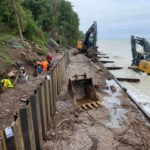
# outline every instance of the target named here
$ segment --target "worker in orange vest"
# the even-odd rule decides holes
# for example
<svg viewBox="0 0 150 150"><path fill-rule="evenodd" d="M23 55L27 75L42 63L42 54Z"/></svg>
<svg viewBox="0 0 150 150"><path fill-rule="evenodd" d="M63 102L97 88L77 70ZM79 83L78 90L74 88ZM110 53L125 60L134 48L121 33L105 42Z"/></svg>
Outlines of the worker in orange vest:
<svg viewBox="0 0 150 150"><path fill-rule="evenodd" d="M40 65L41 66L43 71L47 71L48 67L48 61L44 60L46 61L38 62L37 61L37 65Z"/></svg>
<svg viewBox="0 0 150 150"><path fill-rule="evenodd" d="M42 64L43 71L47 71L48 67L48 62L46 60L41 62Z"/></svg>

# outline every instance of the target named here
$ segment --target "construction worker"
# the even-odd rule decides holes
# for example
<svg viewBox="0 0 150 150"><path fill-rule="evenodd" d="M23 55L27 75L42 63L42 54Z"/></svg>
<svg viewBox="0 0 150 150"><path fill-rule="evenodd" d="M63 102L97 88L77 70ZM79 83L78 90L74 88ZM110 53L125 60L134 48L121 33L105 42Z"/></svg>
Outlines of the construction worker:
<svg viewBox="0 0 150 150"><path fill-rule="evenodd" d="M52 56L51 55L47 55L46 58L47 61L49 65L48 67L50 67L48 68L52 67Z"/></svg>
<svg viewBox="0 0 150 150"><path fill-rule="evenodd" d="M10 82L12 81L8 79L5 79L1 80L1 82L3 86L3 87L8 88L12 88L13 86L12 82Z"/></svg>
<svg viewBox="0 0 150 150"><path fill-rule="evenodd" d="M40 74L41 74L43 70L41 66L39 64L37 67L37 73Z"/></svg>
<svg viewBox="0 0 150 150"><path fill-rule="evenodd" d="M38 61L36 64L41 66L43 71L47 71L48 69L48 67L49 65L47 60L40 62Z"/></svg>
<svg viewBox="0 0 150 150"><path fill-rule="evenodd" d="M43 71L47 71L48 67L48 61L45 60L45 61L40 62L42 63L42 67Z"/></svg>

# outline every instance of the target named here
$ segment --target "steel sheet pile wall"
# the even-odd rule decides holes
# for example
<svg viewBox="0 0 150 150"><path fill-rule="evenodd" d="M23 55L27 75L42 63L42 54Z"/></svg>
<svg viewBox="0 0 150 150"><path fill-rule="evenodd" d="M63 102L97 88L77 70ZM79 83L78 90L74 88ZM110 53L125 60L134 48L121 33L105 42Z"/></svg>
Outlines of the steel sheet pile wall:
<svg viewBox="0 0 150 150"><path fill-rule="evenodd" d="M21 107L17 113L18 114L14 116L14 121L10 127L0 131L0 150L39 150L42 148L42 144L43 140L47 137L47 133L48 129L53 122L54 116L56 112L56 100L58 95L60 94L63 77L67 65L69 60L68 52L66 52L60 61L53 66L53 67L46 78L45 76L45 80L41 82L41 84L37 87L32 96L30 96L27 100Z"/></svg>

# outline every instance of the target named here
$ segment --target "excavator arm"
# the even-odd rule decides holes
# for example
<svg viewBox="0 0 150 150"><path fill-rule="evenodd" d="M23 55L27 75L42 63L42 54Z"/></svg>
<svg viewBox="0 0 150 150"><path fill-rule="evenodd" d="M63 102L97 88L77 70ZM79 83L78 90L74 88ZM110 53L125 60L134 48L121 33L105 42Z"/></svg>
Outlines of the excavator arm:
<svg viewBox="0 0 150 150"><path fill-rule="evenodd" d="M97 41L97 23L96 20L88 30L85 35L85 37L83 41L78 41L77 44L77 49L79 49L81 54L82 53L83 53L87 55L88 57L93 58L97 57L97 52L98 54L97 49L97 45L96 47Z"/></svg>
<svg viewBox="0 0 150 150"><path fill-rule="evenodd" d="M137 66L139 70L146 72L148 74L150 74L150 45L148 41L144 38L137 37L131 36L131 47L133 60L132 61L132 65L133 65ZM143 47L143 52L138 52L137 49L137 44Z"/></svg>
<svg viewBox="0 0 150 150"><path fill-rule="evenodd" d="M138 65L140 61L144 59L145 60L149 60L150 58L150 46L149 42L144 38L136 37L135 38L132 34L131 39L131 46L133 61L132 59L132 64L134 65ZM143 47L143 53L137 51L137 46L136 46L137 44Z"/></svg>
<svg viewBox="0 0 150 150"><path fill-rule="evenodd" d="M86 33L84 41L84 45L85 45L87 49L91 47L96 46L97 38L97 22L94 22L87 32Z"/></svg>

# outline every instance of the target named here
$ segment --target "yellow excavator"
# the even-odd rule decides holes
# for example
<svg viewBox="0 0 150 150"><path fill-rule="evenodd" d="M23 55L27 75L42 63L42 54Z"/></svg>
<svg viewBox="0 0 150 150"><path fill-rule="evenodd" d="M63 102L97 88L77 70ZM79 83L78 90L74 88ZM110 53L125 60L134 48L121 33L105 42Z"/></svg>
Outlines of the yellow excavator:
<svg viewBox="0 0 150 150"><path fill-rule="evenodd" d="M96 20L88 30L85 35L85 36L84 40L80 41L77 41L77 43L76 48L80 51L78 52L83 53L85 54L89 57L97 56L97 52L98 54L97 49L98 47L96 46L97 38L97 23Z"/></svg>
<svg viewBox="0 0 150 150"><path fill-rule="evenodd" d="M131 47L133 60L132 61L132 66L135 66L140 70L147 73L148 74L150 74L150 46L149 42L144 38L136 37L135 38L132 34L131 39ZM143 51L142 52L138 52L137 50L137 46L136 45L138 44L143 47Z"/></svg>

